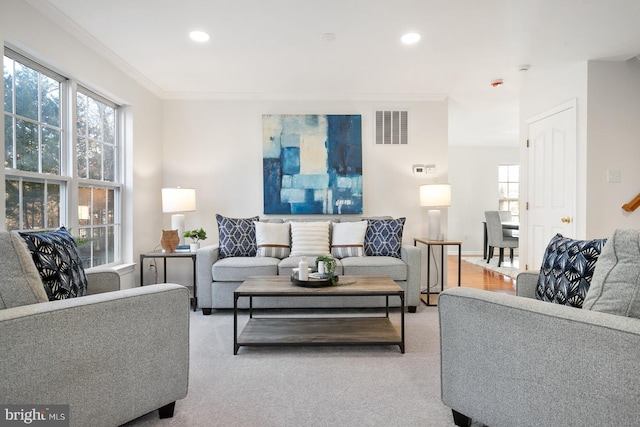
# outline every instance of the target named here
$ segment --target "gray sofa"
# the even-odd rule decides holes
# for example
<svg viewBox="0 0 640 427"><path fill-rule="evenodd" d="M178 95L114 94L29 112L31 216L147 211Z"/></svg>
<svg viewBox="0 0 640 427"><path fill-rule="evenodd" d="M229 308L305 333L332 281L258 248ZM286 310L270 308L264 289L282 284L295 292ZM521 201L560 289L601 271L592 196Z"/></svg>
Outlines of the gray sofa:
<svg viewBox="0 0 640 427"><path fill-rule="evenodd" d="M52 302L47 301L38 272L22 239L16 232L0 231L0 391L0 403L24 405L55 404L70 404L70 426L111 426L120 425L159 408L162 418L172 416L176 401L187 395L189 360L189 292L184 286L170 284L154 285L120 291L119 274L110 270L87 272L88 292L102 293Z"/></svg>
<svg viewBox="0 0 640 427"><path fill-rule="evenodd" d="M453 410L456 426L470 425L470 418L492 427L509 426L636 426L640 417L640 322L638 310L640 291L640 260L637 231L634 244L629 245L633 253L626 267L620 267L623 251L614 248L611 237L597 263L593 279L582 309L542 301L534 299L538 272L524 272L517 277L517 296L513 296L467 288L447 289L439 298L441 357L442 402ZM611 294L620 294L623 286L627 291L618 314L613 309ZM615 235L620 242L625 233ZM610 260L602 260L608 250ZM620 279L622 270L627 279Z"/></svg>
<svg viewBox="0 0 640 427"><path fill-rule="evenodd" d="M201 247L197 252L197 296L198 306L202 308L204 314L211 314L211 309L232 309L234 301L233 292L249 276L260 276L291 275L292 269L297 267L300 257L289 257L282 259L266 257L234 257L218 259L219 245ZM337 260L336 271L339 275L388 275L405 290L405 304L410 312L415 312L420 302L421 272L421 249L411 246L401 246L401 258L382 256L349 257ZM317 307L325 308L340 307L380 307L385 305L385 297L331 297L305 298L288 297L284 298L254 298L254 308L294 308ZM240 299L238 303L240 308L248 308L248 299ZM315 265L316 256L308 256L309 266ZM399 304L394 299L390 299L390 305ZM355 221L352 216L344 221ZM332 218L336 222L340 219Z"/></svg>

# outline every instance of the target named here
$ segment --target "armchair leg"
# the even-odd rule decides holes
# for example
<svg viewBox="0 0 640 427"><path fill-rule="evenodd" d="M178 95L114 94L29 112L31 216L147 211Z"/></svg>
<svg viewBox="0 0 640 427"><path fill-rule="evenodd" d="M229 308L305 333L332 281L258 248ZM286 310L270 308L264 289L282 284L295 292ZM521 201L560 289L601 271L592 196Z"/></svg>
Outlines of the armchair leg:
<svg viewBox="0 0 640 427"><path fill-rule="evenodd" d="M417 306L408 306L408 312L411 313L415 313L417 310Z"/></svg>
<svg viewBox="0 0 640 427"><path fill-rule="evenodd" d="M168 404L158 409L159 413L159 418L162 419L168 418L172 418L174 414L175 405L175 401L173 402Z"/></svg>
<svg viewBox="0 0 640 427"><path fill-rule="evenodd" d="M202 308L203 314L204 315L211 315L212 311L212 309L210 308Z"/></svg>
<svg viewBox="0 0 640 427"><path fill-rule="evenodd" d="M455 425L461 427L469 427L471 424L471 419L468 417L454 410L452 410L452 412L454 420Z"/></svg>

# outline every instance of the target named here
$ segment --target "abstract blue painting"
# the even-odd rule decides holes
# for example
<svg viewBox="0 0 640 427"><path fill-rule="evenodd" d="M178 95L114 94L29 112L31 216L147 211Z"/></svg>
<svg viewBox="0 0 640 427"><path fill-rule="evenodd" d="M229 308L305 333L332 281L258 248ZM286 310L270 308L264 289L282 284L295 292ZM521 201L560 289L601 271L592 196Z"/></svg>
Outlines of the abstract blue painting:
<svg viewBox="0 0 640 427"><path fill-rule="evenodd" d="M264 214L362 214L362 140L361 115L263 115L263 162Z"/></svg>

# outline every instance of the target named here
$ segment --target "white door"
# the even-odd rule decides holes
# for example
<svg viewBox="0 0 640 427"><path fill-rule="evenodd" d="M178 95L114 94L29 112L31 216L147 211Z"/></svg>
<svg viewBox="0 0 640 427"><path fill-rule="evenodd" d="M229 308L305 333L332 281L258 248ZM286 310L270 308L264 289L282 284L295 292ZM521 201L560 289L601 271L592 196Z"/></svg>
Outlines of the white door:
<svg viewBox="0 0 640 427"><path fill-rule="evenodd" d="M575 237L576 228L574 222L577 206L576 196L577 188L577 160L576 109L575 102L571 102L530 120L528 126L527 171L527 199L528 204L527 219L527 264L530 269L536 270L540 268L545 249L550 239L558 232L567 237Z"/></svg>

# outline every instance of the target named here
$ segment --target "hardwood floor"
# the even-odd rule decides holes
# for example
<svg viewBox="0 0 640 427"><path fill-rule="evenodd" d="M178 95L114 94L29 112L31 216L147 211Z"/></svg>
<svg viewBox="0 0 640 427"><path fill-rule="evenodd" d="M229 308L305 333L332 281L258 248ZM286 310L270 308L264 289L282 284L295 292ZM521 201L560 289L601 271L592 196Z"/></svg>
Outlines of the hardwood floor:
<svg viewBox="0 0 640 427"><path fill-rule="evenodd" d="M463 260L461 264L461 287L469 287L508 294L515 295L515 279L510 277L476 265ZM447 283L445 288L454 287L458 285L457 275L458 275L458 255L449 255L447 265ZM433 305L437 305L438 294L431 294L429 302ZM426 303L426 295L422 294L423 303Z"/></svg>
<svg viewBox="0 0 640 427"><path fill-rule="evenodd" d="M470 287L508 294L515 294L515 279L470 263L463 260L461 266L461 286L466 287ZM448 256L447 287L457 286L457 270L458 258L456 254L452 256Z"/></svg>

